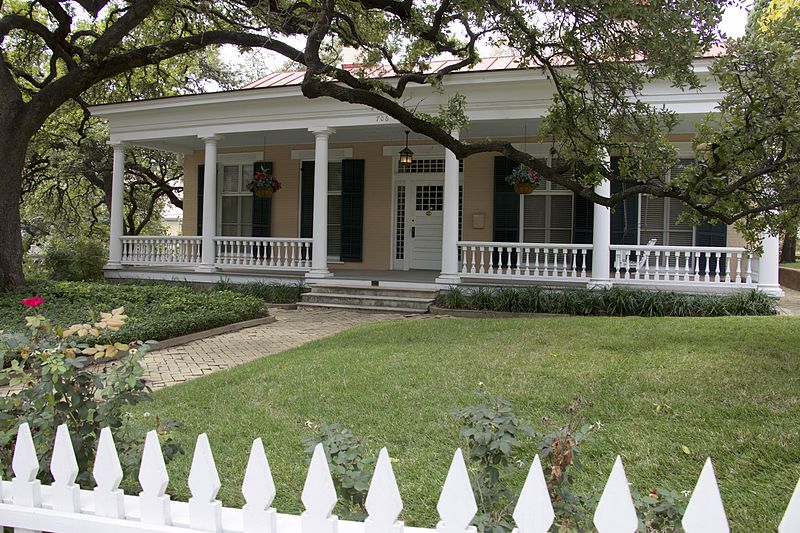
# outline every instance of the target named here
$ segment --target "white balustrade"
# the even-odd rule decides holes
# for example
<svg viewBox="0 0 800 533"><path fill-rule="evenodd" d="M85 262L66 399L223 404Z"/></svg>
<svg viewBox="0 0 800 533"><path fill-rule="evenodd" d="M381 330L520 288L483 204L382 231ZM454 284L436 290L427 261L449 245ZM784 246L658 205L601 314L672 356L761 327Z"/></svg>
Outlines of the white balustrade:
<svg viewBox="0 0 800 533"><path fill-rule="evenodd" d="M611 245L613 263L612 274L614 283L652 282L670 284L681 284L754 285L754 270L757 265L757 257L743 248L733 247L700 247Z"/></svg>
<svg viewBox="0 0 800 533"><path fill-rule="evenodd" d="M458 245L461 262L459 274L463 277L494 278L528 278L552 280L587 280L589 276L588 263L588 254L592 249L592 244L557 244L460 241Z"/></svg>
<svg viewBox="0 0 800 533"><path fill-rule="evenodd" d="M311 266L311 259L312 239L304 238L257 238L235 237L219 237L215 239L216 251L216 262L217 266L255 267L261 269L300 270L309 270Z"/></svg>
<svg viewBox="0 0 800 533"><path fill-rule="evenodd" d="M199 264L201 260L202 246L202 237L168 236L126 236L121 238L122 246L122 265L132 265Z"/></svg>
<svg viewBox="0 0 800 533"><path fill-rule="evenodd" d="M455 451L437 506L440 520L435 529L407 527L397 520L403 505L387 450L381 450L366 502L369 515L365 522L341 521L331 514L338 499L322 445L315 448L301 498L306 510L301 516L277 513L270 506L275 495L275 487L261 439L254 441L245 471L242 492L247 503L242 509L223 507L216 498L221 486L208 438L204 433L198 437L188 481L192 496L188 502L170 501L165 492L169 481L155 431L148 434L139 474L143 491L138 495L122 495L118 488L121 477L120 464L110 431L106 427L101 434L93 473L98 486L95 490L81 490L74 486L77 464L66 426L58 427L50 467L54 477L53 485L41 485L37 478L39 464L28 424L22 424L19 429L12 463L14 481L0 481L0 526L15 528L15 532L42 531L149 533L212 531L232 533L268 532L273 533L467 533L476 531L471 523L478 509L461 449ZM729 533L729 526L713 467L709 458L703 467L682 519L682 525L686 533ZM594 523L598 533L632 533L637 530L638 520L621 458L617 457L594 514ZM553 526L554 512L538 455L533 462L512 514L517 527L514 533L545 533ZM781 533L800 532L800 487L799 483L791 497L776 496L789 503L777 530Z"/></svg>

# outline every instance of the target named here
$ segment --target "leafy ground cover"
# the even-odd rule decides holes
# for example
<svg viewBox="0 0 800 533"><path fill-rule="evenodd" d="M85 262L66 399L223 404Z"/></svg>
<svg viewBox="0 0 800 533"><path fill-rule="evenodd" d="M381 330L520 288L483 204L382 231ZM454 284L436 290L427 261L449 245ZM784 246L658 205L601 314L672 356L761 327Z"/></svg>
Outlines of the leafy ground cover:
<svg viewBox="0 0 800 533"><path fill-rule="evenodd" d="M300 440L313 434L315 423L340 423L368 438L367 448L374 456L383 445L389 447L405 506L403 517L408 525L432 527L436 522L435 506L454 448L465 445L451 410L475 404L474 390L480 386L513 402L516 414L531 421L539 436L568 419L564 409L577 394L583 398L586 421L602 423L582 450L584 468L576 480L576 490L591 491L592 486L602 486L618 453L622 456L633 489L645 493L656 486L682 492L692 490L707 455L712 457L733 531L774 531L800 474L800 319L789 317L666 318L544 317L529 319L451 319L391 322L366 326L155 393L155 401L132 411L137 420L156 416L184 423L176 437L188 453L170 463L170 494L184 501L189 495L186 482L196 435L208 432L223 485L220 497L227 505L242 505L240 487L252 439L262 436L277 485L276 506L280 512L299 513L308 457ZM537 446L531 441L526 455L532 458ZM522 475L511 485L519 492Z"/></svg>
<svg viewBox="0 0 800 533"><path fill-rule="evenodd" d="M116 284L97 282L33 281L21 289L0 294L0 330L11 331L22 331L25 327L24 315L32 313L19 302L24 298L37 295L46 301L38 310L47 316L53 323L66 327L75 323L93 322L91 317L124 305L129 319L123 328L111 335L110 340L127 343L136 340L160 340L268 315L263 301L257 298L225 290L203 291L181 284Z"/></svg>

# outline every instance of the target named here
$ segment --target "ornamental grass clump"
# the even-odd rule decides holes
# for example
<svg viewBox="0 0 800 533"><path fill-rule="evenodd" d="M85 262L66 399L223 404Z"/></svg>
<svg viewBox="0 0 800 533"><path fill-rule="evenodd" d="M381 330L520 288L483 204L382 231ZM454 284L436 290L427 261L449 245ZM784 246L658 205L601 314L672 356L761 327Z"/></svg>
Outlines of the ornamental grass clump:
<svg viewBox="0 0 800 533"><path fill-rule="evenodd" d="M133 425L127 413L130 407L148 399L148 389L143 379L142 359L150 346L145 342L99 344L88 339L101 336L104 331L122 328L128 318L122 307L101 315L101 319L91 324L75 324L66 328L54 325L38 310L46 301L39 297L24 299L21 304L36 313L25 317L28 328L27 333L0 334L0 353L11 362L0 373L0 380L8 383L11 392L0 399L0 461L5 479L12 477L11 464L17 430L21 424L28 423L39 455L40 463L39 479L46 483L52 480L49 468L55 433L58 426L64 423L69 430L80 472L76 481L84 488L90 488L90 474L101 429L108 426L115 434L115 440L126 475L133 476L138 465L146 429ZM165 459L170 460L180 449L157 420ZM115 364L101 368L90 363L119 357Z"/></svg>
<svg viewBox="0 0 800 533"><path fill-rule="evenodd" d="M493 288L481 287L471 290L453 287L442 293L437 300L439 306L450 309L465 309L498 312L558 314L585 316L704 317L729 316L776 315L777 300L762 292L754 290L721 295L713 294L690 294L667 291L651 291L622 288L600 289L549 289L533 286L524 288L510 287Z"/></svg>

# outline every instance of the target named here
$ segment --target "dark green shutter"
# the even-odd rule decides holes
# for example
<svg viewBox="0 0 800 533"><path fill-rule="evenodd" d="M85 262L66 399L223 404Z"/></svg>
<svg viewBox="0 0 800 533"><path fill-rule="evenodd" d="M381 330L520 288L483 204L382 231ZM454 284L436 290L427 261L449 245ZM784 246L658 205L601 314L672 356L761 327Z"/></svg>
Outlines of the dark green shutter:
<svg viewBox="0 0 800 533"><path fill-rule="evenodd" d="M271 237L271 208L272 198L262 198L257 196L253 192L252 217L252 237ZM273 172L273 164L270 162L254 162L253 173L262 172L269 174Z"/></svg>
<svg viewBox="0 0 800 533"><path fill-rule="evenodd" d="M517 166L514 162L503 156L496 156L494 163L494 188L493 211L493 240L497 242L519 242L519 214L520 204L519 195L515 193L512 187L506 183L505 179Z"/></svg>
<svg viewBox="0 0 800 533"><path fill-rule="evenodd" d="M578 244L591 244L593 241L593 232L594 204L585 197L578 195L574 195L574 214L573 237L573 243Z"/></svg>
<svg viewBox="0 0 800 533"><path fill-rule="evenodd" d="M301 219L300 238L311 238L313 235L314 173L314 161L303 161L301 169Z"/></svg>
<svg viewBox="0 0 800 533"><path fill-rule="evenodd" d="M639 198L639 194L628 197L617 205L611 214L611 244L634 245L638 245ZM611 157L611 169L614 174L619 176L619 163L620 159L617 157ZM611 182L611 193L614 194L624 190L624 185L618 182Z"/></svg>
<svg viewBox="0 0 800 533"><path fill-rule="evenodd" d="M202 235L203 207L204 175L204 165L198 165L197 176L197 234L198 236Z"/></svg>
<svg viewBox="0 0 800 533"><path fill-rule="evenodd" d="M342 195L341 218L341 242L340 259L345 262L363 262L363 222L364 200L365 160L359 159L342 160Z"/></svg>

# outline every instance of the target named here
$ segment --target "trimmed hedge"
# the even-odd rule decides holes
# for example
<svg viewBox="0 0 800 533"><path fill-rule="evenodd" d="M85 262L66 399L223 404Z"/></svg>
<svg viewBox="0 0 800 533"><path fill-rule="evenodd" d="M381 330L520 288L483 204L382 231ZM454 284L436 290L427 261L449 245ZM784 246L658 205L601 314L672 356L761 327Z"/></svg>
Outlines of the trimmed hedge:
<svg viewBox="0 0 800 533"><path fill-rule="evenodd" d="M22 331L25 327L24 315L35 313L21 305L20 301L24 298L36 295L43 297L45 302L38 310L55 324L65 327L75 323L92 322L91 316L123 305L129 318L126 325L119 331L112 334L108 340L127 343L136 340L161 340L268 315L264 302L257 298L226 290L201 291L186 285L173 283L117 284L98 282L32 281L22 289L0 294L0 330L11 331Z"/></svg>
<svg viewBox="0 0 800 533"><path fill-rule="evenodd" d="M755 290L720 295L706 294L691 294L661 291L648 291L622 288L600 289L576 289L554 290L533 286L521 288L477 288L469 291L456 287L441 293L437 300L437 306L449 309L461 309L503 312L561 314L576 315L672 317L772 315L777 313L777 299Z"/></svg>

